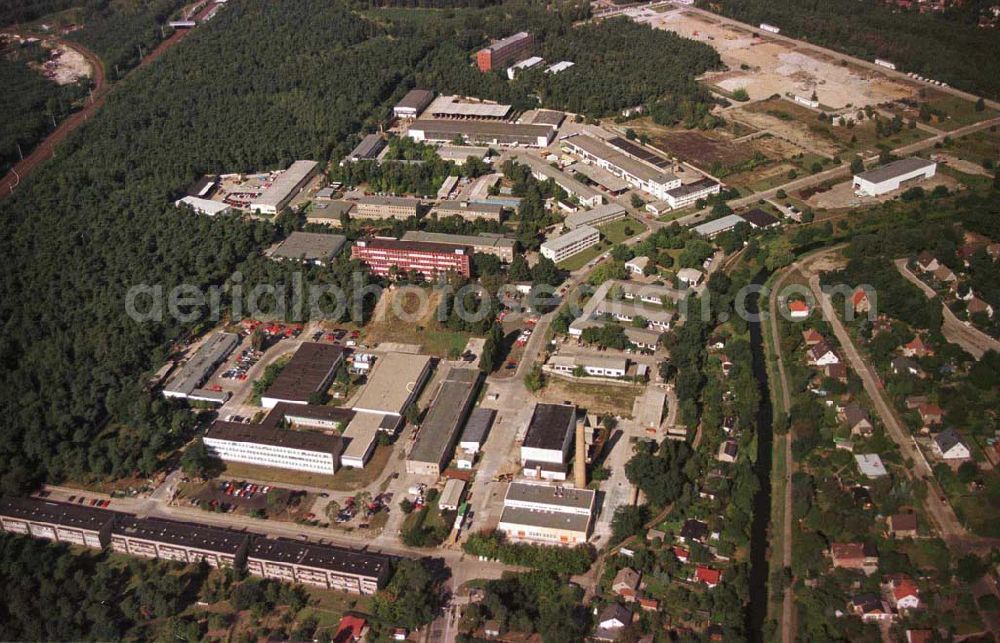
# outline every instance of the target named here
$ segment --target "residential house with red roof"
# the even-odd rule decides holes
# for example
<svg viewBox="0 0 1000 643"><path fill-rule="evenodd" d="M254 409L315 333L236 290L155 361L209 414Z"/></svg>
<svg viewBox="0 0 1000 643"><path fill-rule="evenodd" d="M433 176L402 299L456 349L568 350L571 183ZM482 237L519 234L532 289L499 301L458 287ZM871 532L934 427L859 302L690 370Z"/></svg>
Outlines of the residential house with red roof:
<svg viewBox="0 0 1000 643"><path fill-rule="evenodd" d="M718 570L702 565L698 565L696 569L694 577L692 579L693 581L705 584L707 587L712 588L716 587L721 581L722 572Z"/></svg>

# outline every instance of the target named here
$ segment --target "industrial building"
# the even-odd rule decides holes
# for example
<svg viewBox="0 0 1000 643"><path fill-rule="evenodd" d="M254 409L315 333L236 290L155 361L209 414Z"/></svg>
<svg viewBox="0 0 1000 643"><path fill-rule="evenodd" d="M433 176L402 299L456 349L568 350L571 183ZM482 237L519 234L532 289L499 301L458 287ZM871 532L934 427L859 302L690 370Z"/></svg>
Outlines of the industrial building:
<svg viewBox="0 0 1000 643"><path fill-rule="evenodd" d="M341 466L352 468L363 468L374 451L379 433L384 432L391 435L395 433L401 421L399 417L394 415L363 412L356 413L342 434L342 438L346 441L346 445L340 456L340 462Z"/></svg>
<svg viewBox="0 0 1000 643"><path fill-rule="evenodd" d="M465 164L470 156L484 161L489 152L489 148L482 146L450 145L445 144L438 147L436 151L438 156L443 160L452 162L460 166Z"/></svg>
<svg viewBox="0 0 1000 643"><path fill-rule="evenodd" d="M648 193L661 200L668 200L668 191L680 187L681 181L674 175L658 167L636 158L595 137L583 134L579 134L562 139L562 145L565 150L578 156L586 162L594 164L624 179L633 186Z"/></svg>
<svg viewBox="0 0 1000 643"><path fill-rule="evenodd" d="M379 134L373 133L364 136L361 141L347 156L345 160L349 162L356 162L364 160L372 160L378 157L379 153L386 147L388 141Z"/></svg>
<svg viewBox="0 0 1000 643"><path fill-rule="evenodd" d="M913 157L894 161L878 168L854 175L853 180L853 187L856 193L861 196L880 196L932 177L936 174L936 162Z"/></svg>
<svg viewBox="0 0 1000 643"><path fill-rule="evenodd" d="M554 129L558 129L565 119L566 115L564 112L553 110L539 109L534 111L529 121L530 124L541 125L546 125Z"/></svg>
<svg viewBox="0 0 1000 643"><path fill-rule="evenodd" d="M418 475L440 475L450 460L460 431L475 400L480 374L478 369L466 368L451 368L446 374L439 390L430 406L422 423L413 446L406 460L407 473Z"/></svg>
<svg viewBox="0 0 1000 643"><path fill-rule="evenodd" d="M568 229L572 230L584 225L595 227L627 218L627 212L624 207L614 203L599 206L590 210L572 213L565 218L564 225Z"/></svg>
<svg viewBox="0 0 1000 643"><path fill-rule="evenodd" d="M601 235L597 229L587 225L582 225L562 235L547 240L540 246L541 255L557 263L561 262L599 243Z"/></svg>
<svg viewBox="0 0 1000 643"><path fill-rule="evenodd" d="M345 236L333 234L293 231L287 238L278 244L270 254L272 259L285 260L295 260L322 266L330 263L343 247L346 241Z"/></svg>
<svg viewBox="0 0 1000 643"><path fill-rule="evenodd" d="M312 206L306 213L306 222L324 225L331 225L340 226L344 214L350 215L354 206L354 202L338 200L333 200L326 202L314 202Z"/></svg>
<svg viewBox="0 0 1000 643"><path fill-rule="evenodd" d="M487 408L477 407L470 414L459 441L459 448L473 454L478 453L484 445L496 416L496 410Z"/></svg>
<svg viewBox="0 0 1000 643"><path fill-rule="evenodd" d="M424 119L496 120L500 121L506 120L512 111L512 107L508 104L500 104L457 96L438 96L426 109L423 114Z"/></svg>
<svg viewBox="0 0 1000 643"><path fill-rule="evenodd" d="M188 522L151 518L140 518L131 514L92 507L31 498L2 498L0 502L0 525L4 531L99 549L110 548L120 554L192 563L204 562L214 567L240 566L245 563L248 571L257 576L290 582L296 582L363 595L373 595L389 578L392 559L388 556L327 545L280 539L274 540L246 532Z"/></svg>
<svg viewBox="0 0 1000 643"><path fill-rule="evenodd" d="M456 478L452 478L447 481L438 501L439 508L443 511L457 511L461 503L462 496L465 490L466 484L464 481Z"/></svg>
<svg viewBox="0 0 1000 643"><path fill-rule="evenodd" d="M422 111L430 104L434 97L433 91L422 89L412 89L394 107L394 115L396 118L413 119L417 118Z"/></svg>
<svg viewBox="0 0 1000 643"><path fill-rule="evenodd" d="M612 195L619 195L629 190L631 186L628 181L599 166L583 162L578 162L564 168L565 173L572 175L579 173Z"/></svg>
<svg viewBox="0 0 1000 643"><path fill-rule="evenodd" d="M329 386L338 368L343 362L343 350L340 346L313 342L304 342L298 348L290 360L261 397L261 403L264 408L272 408L280 402L296 404L308 404L314 396L323 394Z"/></svg>
<svg viewBox="0 0 1000 643"><path fill-rule="evenodd" d="M525 541L566 546L573 546L586 543L589 538L595 503L595 492L587 489L572 489L541 484L513 483L508 487L498 528L513 542Z"/></svg>
<svg viewBox="0 0 1000 643"><path fill-rule="evenodd" d="M398 219L402 220L418 216L420 204L420 200L414 198L390 196L363 196L352 200L354 206L351 217L362 219Z"/></svg>
<svg viewBox="0 0 1000 643"><path fill-rule="evenodd" d="M706 238L713 238L719 235L733 230L738 225L747 221L739 215L732 214L698 225L691 230L695 233Z"/></svg>
<svg viewBox="0 0 1000 643"><path fill-rule="evenodd" d="M551 179L570 196L575 198L584 207L597 207L604 203L604 198L599 191L581 182L539 158L525 154L515 156L516 162L528 165L534 177L542 182Z"/></svg>
<svg viewBox="0 0 1000 643"><path fill-rule="evenodd" d="M567 375L575 375L577 368L581 369L586 375L594 377L617 378L622 378L626 376L628 369L628 360L624 357L619 357L612 355L578 354L571 356L556 355L550 358L546 365L553 371Z"/></svg>
<svg viewBox="0 0 1000 643"><path fill-rule="evenodd" d="M501 205L477 203L468 201L445 200L438 203L431 211L431 215L435 214L440 218L444 218L456 216L468 221L479 220L485 220L499 222L501 221L504 209Z"/></svg>
<svg viewBox="0 0 1000 643"><path fill-rule="evenodd" d="M373 273L385 277L392 276L394 268L397 274L404 275L412 270L427 278L453 271L467 277L471 277L471 264L472 248L439 243L408 241L379 238L370 238L356 241L352 248L352 258L364 262Z"/></svg>
<svg viewBox="0 0 1000 643"><path fill-rule="evenodd" d="M412 122L406 133L411 139L421 142L453 142L457 137L470 144L506 146L517 145L535 147L545 147L551 142L554 130L547 125L517 124L499 121L465 120L432 120L423 119Z"/></svg>
<svg viewBox="0 0 1000 643"><path fill-rule="evenodd" d="M373 371L368 378L368 382L353 406L353 410L358 413L386 414L398 417L403 415L406 409L419 394L431 372L431 358L427 356L399 353L387 353L377 357Z"/></svg>
<svg viewBox="0 0 1000 643"><path fill-rule="evenodd" d="M210 216L215 216L229 213L233 209L228 204L221 202L194 196L186 196L174 202L176 207L186 206L192 209L195 213Z"/></svg>
<svg viewBox="0 0 1000 643"><path fill-rule="evenodd" d="M545 71L545 73L554 75L573 67L575 63L570 61L560 61L548 67Z"/></svg>
<svg viewBox="0 0 1000 643"><path fill-rule="evenodd" d="M476 59L477 65L480 71L485 72L502 68L505 63L523 58L534 45L534 39L532 35L526 32L520 32L493 43L477 52Z"/></svg>
<svg viewBox="0 0 1000 643"><path fill-rule="evenodd" d="M201 388L215 370L239 344L239 336L233 333L218 332L209 337L171 380L164 386L163 395L169 397L221 403L225 401L225 397L221 394Z"/></svg>
<svg viewBox="0 0 1000 643"><path fill-rule="evenodd" d="M542 58L537 56L533 56L522 60L507 68L506 72L509 80L514 80L519 72L525 70L530 69L537 66L543 62Z"/></svg>
<svg viewBox="0 0 1000 643"><path fill-rule="evenodd" d="M426 242L450 245L460 247L470 247L474 253L490 254L499 257L503 262L510 263L513 259L516 241L498 234L484 233L477 235L459 235L418 231L406 231L402 237L401 241Z"/></svg>
<svg viewBox="0 0 1000 643"><path fill-rule="evenodd" d="M705 178L697 181L679 186L665 191L665 199L672 209L679 209L695 203L700 199L706 198L721 191L721 186L718 182Z"/></svg>
<svg viewBox="0 0 1000 643"><path fill-rule="evenodd" d="M318 168L318 162L305 160L297 160L287 170L279 174L272 184L250 203L250 210L264 214L275 215L282 210L316 173Z"/></svg>
<svg viewBox="0 0 1000 643"><path fill-rule="evenodd" d="M520 451L523 474L528 477L556 480L565 480L569 469L569 460L570 446L574 436L576 423L576 407L571 405L550 404L538 403L535 407L521 446Z"/></svg>

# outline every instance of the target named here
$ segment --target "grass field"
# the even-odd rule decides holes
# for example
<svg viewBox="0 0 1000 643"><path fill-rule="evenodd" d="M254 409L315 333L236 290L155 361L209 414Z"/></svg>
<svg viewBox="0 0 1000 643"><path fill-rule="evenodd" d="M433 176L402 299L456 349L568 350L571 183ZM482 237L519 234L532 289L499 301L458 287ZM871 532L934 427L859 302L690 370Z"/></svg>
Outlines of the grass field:
<svg viewBox="0 0 1000 643"><path fill-rule="evenodd" d="M647 225L631 218L627 218L598 227L602 236L600 243L577 254L558 264L561 269L574 271L583 267L590 261L610 249L615 245L646 231Z"/></svg>
<svg viewBox="0 0 1000 643"><path fill-rule="evenodd" d="M942 111L948 115L947 120L932 122L932 126L947 131L951 131L970 124L996 117L999 113L995 110L987 107L982 111L975 111L975 103L947 93L934 90L927 90L926 103L933 109Z"/></svg>
<svg viewBox="0 0 1000 643"><path fill-rule="evenodd" d="M632 417L634 401L642 392L644 387L639 385L633 386L607 386L602 384L566 381L555 377L546 379L546 385L540 394L544 402L561 403L565 400L570 399L591 413L605 414L609 413L626 417Z"/></svg>
<svg viewBox="0 0 1000 643"><path fill-rule="evenodd" d="M426 296L424 308L420 310L417 298L401 289L394 289L383 293L371 322L363 336L363 340L368 346L384 342L392 342L420 345L424 353L440 357L446 357L462 352L471 334L449 330L437 321L436 315L440 301L440 294L426 289L420 289L409 291L414 293L418 292ZM402 320L392 311L397 308L407 313L416 315L416 319Z"/></svg>

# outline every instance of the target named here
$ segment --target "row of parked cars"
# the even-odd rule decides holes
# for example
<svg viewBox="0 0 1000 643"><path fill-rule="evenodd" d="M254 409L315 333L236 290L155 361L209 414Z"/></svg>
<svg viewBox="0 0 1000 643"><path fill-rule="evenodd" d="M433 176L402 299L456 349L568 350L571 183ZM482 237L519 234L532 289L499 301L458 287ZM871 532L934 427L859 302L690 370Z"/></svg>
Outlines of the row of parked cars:
<svg viewBox="0 0 1000 643"><path fill-rule="evenodd" d="M251 348L247 348L242 351L238 357L234 365L220 376L225 379L233 379L246 380L248 371L260 360L262 354Z"/></svg>
<svg viewBox="0 0 1000 643"><path fill-rule="evenodd" d="M220 490L227 495L245 499L249 499L259 494L266 494L273 488L268 485L261 485L244 482L238 482L226 481L220 484Z"/></svg>
<svg viewBox="0 0 1000 643"><path fill-rule="evenodd" d="M106 499L93 498L88 500L88 498L84 496L74 496L76 495L68 497L68 502L92 507L107 508L110 504L110 500Z"/></svg>

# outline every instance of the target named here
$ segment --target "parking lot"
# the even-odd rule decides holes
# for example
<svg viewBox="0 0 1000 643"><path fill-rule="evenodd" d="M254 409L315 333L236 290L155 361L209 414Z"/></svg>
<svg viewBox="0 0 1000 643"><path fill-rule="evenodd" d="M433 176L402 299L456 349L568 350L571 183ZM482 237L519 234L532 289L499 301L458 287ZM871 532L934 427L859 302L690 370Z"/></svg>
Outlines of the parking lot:
<svg viewBox="0 0 1000 643"><path fill-rule="evenodd" d="M312 520L316 517L309 513L315 494L302 490L293 490L276 486L249 482L240 480L215 479L201 483L182 483L174 500L175 504L199 507L204 510L222 513L234 513L280 520Z"/></svg>

